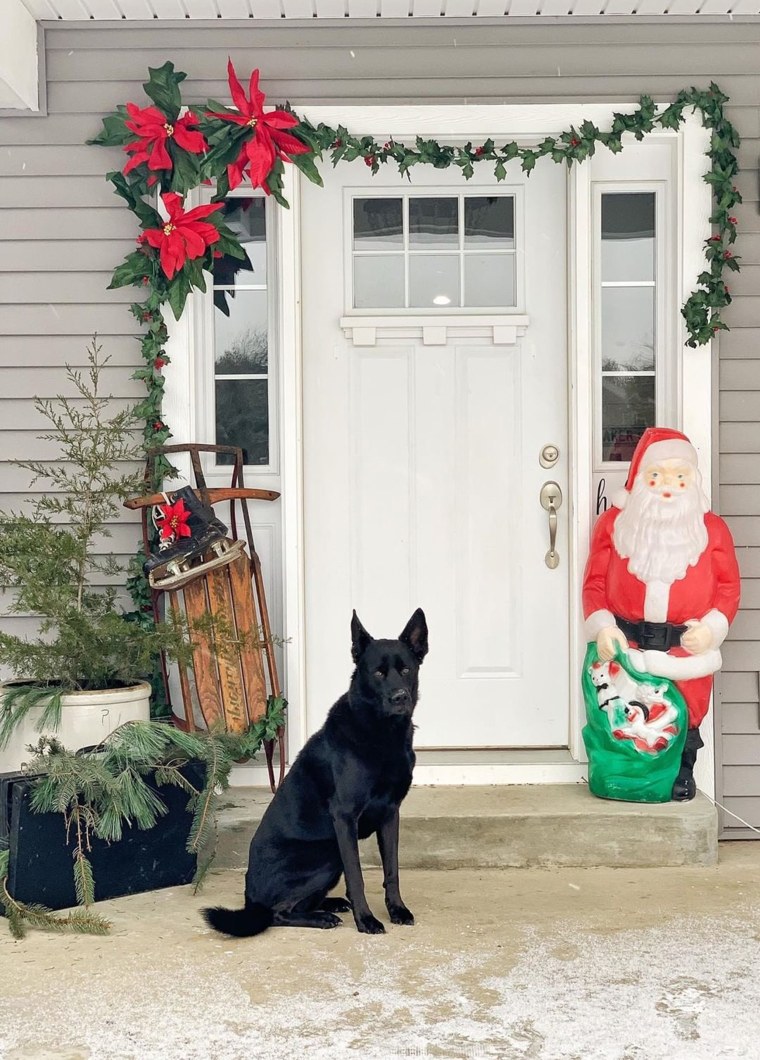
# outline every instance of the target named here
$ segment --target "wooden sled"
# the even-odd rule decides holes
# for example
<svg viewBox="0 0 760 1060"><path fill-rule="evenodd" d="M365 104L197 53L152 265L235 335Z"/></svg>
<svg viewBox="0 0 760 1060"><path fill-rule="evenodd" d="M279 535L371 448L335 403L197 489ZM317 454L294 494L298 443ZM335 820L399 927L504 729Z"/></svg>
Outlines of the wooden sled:
<svg viewBox="0 0 760 1060"><path fill-rule="evenodd" d="M161 622L167 608L190 628L191 662L177 664L183 707L183 718L172 709L172 723L188 731L196 730L196 711L207 728L222 725L230 732L241 733L265 715L269 696L281 697L281 691L259 558L256 554L247 502L251 500L275 501L279 493L244 487L242 451L231 446L197 445L163 446L148 450L145 473L146 485L152 482L156 458L179 453L189 453L195 479L194 492L207 505L229 502L230 546L221 556L210 550L201 559L201 571L191 568L157 580L150 590L154 621ZM233 455L230 487L208 488L206 483L199 454L206 452ZM163 493L148 493L125 502L125 507L141 512L145 556L151 555L151 508L164 500ZM191 630L210 615L214 627L236 633L241 642L235 648L213 642L213 633ZM270 787L276 789L273 760L275 741L264 742ZM283 778L285 765L284 730L281 726L277 738L279 753L279 783ZM162 672L167 702L171 703L168 661L162 656ZM238 539L236 504L243 513L245 540Z"/></svg>

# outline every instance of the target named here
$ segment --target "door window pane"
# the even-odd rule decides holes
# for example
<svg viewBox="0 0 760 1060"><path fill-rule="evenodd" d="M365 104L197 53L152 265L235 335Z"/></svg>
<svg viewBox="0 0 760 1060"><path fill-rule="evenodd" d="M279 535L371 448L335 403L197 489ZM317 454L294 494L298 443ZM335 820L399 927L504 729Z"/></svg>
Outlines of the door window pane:
<svg viewBox="0 0 760 1060"><path fill-rule="evenodd" d="M353 200L354 250L391 249L395 246L400 247L403 243L402 198L358 198Z"/></svg>
<svg viewBox="0 0 760 1060"><path fill-rule="evenodd" d="M465 271L465 304L469 306L486 306L496 308L509 308L515 306L515 281L514 270L515 260L514 255L488 254L467 254L464 259Z"/></svg>
<svg viewBox="0 0 760 1060"><path fill-rule="evenodd" d="M657 191L625 191L616 189L601 193L597 218L599 257L596 267L600 328L596 339L601 373L601 439L596 442L602 462L627 463L643 430L657 423L657 371L660 360L658 350L660 321L658 317L658 246L656 229Z"/></svg>
<svg viewBox="0 0 760 1060"><path fill-rule="evenodd" d="M212 267L214 286L230 286L244 284L266 284L266 226L265 203L262 197L232 197L225 200L221 211L225 223L229 226L240 242L246 254L245 260L226 255L214 259Z"/></svg>
<svg viewBox="0 0 760 1060"><path fill-rule="evenodd" d="M645 428L654 424L656 412L655 395L655 377L651 376L605 376L602 381L602 457L603 461L624 462L630 461L636 444Z"/></svg>
<svg viewBox="0 0 760 1060"><path fill-rule="evenodd" d="M430 307L456 307L460 305L459 259L458 255L426 255L421 254L409 256L409 276L410 306L423 308Z"/></svg>
<svg viewBox="0 0 760 1060"><path fill-rule="evenodd" d="M268 383L267 379L242 380L216 380L216 444L242 447L244 464L265 465L269 463L269 420ZM217 459L219 464L232 463L232 459L223 455Z"/></svg>
<svg viewBox="0 0 760 1060"><path fill-rule="evenodd" d="M457 249L459 245L459 203L458 198L423 197L425 198L409 198L409 243L411 248L435 246L442 249Z"/></svg>
<svg viewBox="0 0 760 1060"><path fill-rule="evenodd" d="M423 309L435 314L465 307L487 307L506 311L517 306L517 267L515 257L515 195L460 194L424 195L417 193L392 198L359 196L351 203L353 292L352 307L356 309Z"/></svg>
<svg viewBox="0 0 760 1060"><path fill-rule="evenodd" d="M214 436L218 445L231 445L242 449L244 462L261 466L269 464L272 454L268 380L271 358L268 310L269 294L267 287L267 210L264 196L230 196L225 201L223 207L224 220L234 231L247 254L243 262L226 255L213 261L213 336ZM216 464L232 464L232 456L216 455Z"/></svg>
<svg viewBox="0 0 760 1060"><path fill-rule="evenodd" d="M464 236L465 248L478 246L499 249L513 249L515 244L514 235L514 198L510 196L471 196L464 199L464 219L465 229Z"/></svg>
<svg viewBox="0 0 760 1060"><path fill-rule="evenodd" d="M354 307L359 308L404 308L405 301L404 257L400 254L358 255L354 257Z"/></svg>
<svg viewBox="0 0 760 1060"><path fill-rule="evenodd" d="M601 201L602 249L602 282L655 280L655 192L648 193L620 193L602 194Z"/></svg>
<svg viewBox="0 0 760 1060"><path fill-rule="evenodd" d="M602 371L641 371L654 369L655 333L655 287L603 287L602 292Z"/></svg>
<svg viewBox="0 0 760 1060"><path fill-rule="evenodd" d="M228 316L216 308L214 312L215 334L215 371L217 375L244 374L266 374L268 365L267 291L243 291L225 293L235 296L228 302Z"/></svg>

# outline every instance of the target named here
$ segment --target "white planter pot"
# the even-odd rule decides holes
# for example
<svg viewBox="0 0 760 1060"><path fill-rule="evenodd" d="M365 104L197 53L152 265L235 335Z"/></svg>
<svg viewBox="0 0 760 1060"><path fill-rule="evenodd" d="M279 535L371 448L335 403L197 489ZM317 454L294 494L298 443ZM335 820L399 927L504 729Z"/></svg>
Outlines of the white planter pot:
<svg viewBox="0 0 760 1060"><path fill-rule="evenodd" d="M117 727L129 721L148 721L150 716L149 705L151 689L147 682L140 682L135 685L117 689L74 692L63 696L61 706L61 723L58 729L47 728L41 732L37 727L45 707L33 707L14 731L8 744L0 750L0 772L18 771L23 762L29 759L28 745L36 743L42 734L54 736L69 750L77 750L84 747L98 744ZM4 685L0 684L0 696L13 682Z"/></svg>

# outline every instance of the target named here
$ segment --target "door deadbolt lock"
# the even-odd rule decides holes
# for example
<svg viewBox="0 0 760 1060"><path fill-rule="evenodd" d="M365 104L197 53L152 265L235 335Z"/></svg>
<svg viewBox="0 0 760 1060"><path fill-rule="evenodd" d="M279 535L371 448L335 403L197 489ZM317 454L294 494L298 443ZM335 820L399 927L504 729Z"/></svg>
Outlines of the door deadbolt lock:
<svg viewBox="0 0 760 1060"><path fill-rule="evenodd" d="M562 493L559 484L553 481L547 481L542 486L539 497L541 505L548 513L549 519L549 549L545 556L546 566L550 569L556 569L559 564L559 555L556 549L557 522L557 509L562 505Z"/></svg>
<svg viewBox="0 0 760 1060"><path fill-rule="evenodd" d="M558 447L552 444L547 444L541 450L539 458L540 467L547 469L551 467L557 462L559 455L559 451Z"/></svg>

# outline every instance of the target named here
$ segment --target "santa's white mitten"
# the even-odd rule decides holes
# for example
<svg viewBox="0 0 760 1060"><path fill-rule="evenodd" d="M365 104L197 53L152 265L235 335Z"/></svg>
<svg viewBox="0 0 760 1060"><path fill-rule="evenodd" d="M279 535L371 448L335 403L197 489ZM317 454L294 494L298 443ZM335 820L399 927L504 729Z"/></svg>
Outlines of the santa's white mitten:
<svg viewBox="0 0 760 1060"><path fill-rule="evenodd" d="M689 628L681 635L681 646L692 655L697 655L702 654L711 648L713 640L713 633L710 627L706 623L700 622L688 623Z"/></svg>
<svg viewBox="0 0 760 1060"><path fill-rule="evenodd" d="M597 636L596 641L597 650L600 660L604 662L610 661L615 656L618 645L625 652L628 648L628 643L626 637L617 626L607 626L602 629Z"/></svg>

